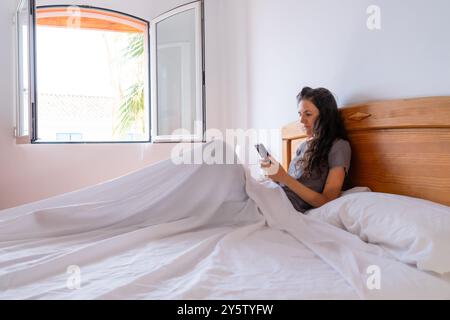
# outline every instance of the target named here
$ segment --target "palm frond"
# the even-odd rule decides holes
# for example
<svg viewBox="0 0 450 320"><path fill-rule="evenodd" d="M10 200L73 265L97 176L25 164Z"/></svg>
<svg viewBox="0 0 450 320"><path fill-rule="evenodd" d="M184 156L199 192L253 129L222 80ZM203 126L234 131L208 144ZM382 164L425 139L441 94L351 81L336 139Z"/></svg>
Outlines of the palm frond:
<svg viewBox="0 0 450 320"><path fill-rule="evenodd" d="M137 34L132 35L130 41L126 47L125 46L124 52L123 54L124 58L140 58L144 53L144 35L140 33L135 33Z"/></svg>
<svg viewBox="0 0 450 320"><path fill-rule="evenodd" d="M138 80L131 86L127 89L119 107L119 124L114 128L114 132L118 131L122 134L125 133L134 125L145 123L144 114L144 83L142 80ZM144 53L144 35L140 33L136 33L130 37L129 43L125 48L123 54L123 59L134 59L141 58ZM142 134L145 130L145 127L141 125Z"/></svg>
<svg viewBox="0 0 450 320"><path fill-rule="evenodd" d="M114 131L118 131L121 133L126 133L136 122L140 123L144 116L144 82L138 82L128 88L120 106L119 111L119 122Z"/></svg>

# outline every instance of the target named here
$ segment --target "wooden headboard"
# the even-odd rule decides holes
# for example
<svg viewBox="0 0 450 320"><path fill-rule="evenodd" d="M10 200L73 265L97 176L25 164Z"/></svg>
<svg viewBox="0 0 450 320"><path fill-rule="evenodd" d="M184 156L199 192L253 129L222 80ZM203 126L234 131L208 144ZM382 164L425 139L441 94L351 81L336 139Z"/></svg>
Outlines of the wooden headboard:
<svg viewBox="0 0 450 320"><path fill-rule="evenodd" d="M340 108L340 112L346 127L352 149L352 155L350 173L350 179L352 186L366 186L375 192L392 193L425 199L450 206L450 97L427 97L411 99L380 101L351 105ZM298 120L282 128L283 150L282 166L287 168L298 146L306 137Z"/></svg>

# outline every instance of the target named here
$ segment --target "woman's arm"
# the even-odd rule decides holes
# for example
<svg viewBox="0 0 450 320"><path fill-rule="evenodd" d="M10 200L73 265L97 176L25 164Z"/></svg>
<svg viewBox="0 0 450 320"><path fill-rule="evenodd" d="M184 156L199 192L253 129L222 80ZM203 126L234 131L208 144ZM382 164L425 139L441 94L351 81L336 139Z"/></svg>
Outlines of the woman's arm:
<svg viewBox="0 0 450 320"><path fill-rule="evenodd" d="M319 207L339 197L340 196L342 187L344 182L345 174L344 167L335 167L330 170L322 193L315 192L315 191L307 187L289 175L286 176L284 184L287 186L306 202L315 207Z"/></svg>
<svg viewBox="0 0 450 320"><path fill-rule="evenodd" d="M277 171L273 174L268 174L268 177L272 179L273 181L282 183L288 187L307 203L314 207L319 207L330 201L334 200L340 196L345 176L345 172L344 167L335 167L330 170L322 193L319 193L307 187L288 174L280 164L270 156L274 170L270 171ZM262 165L260 166L267 168L269 165Z"/></svg>

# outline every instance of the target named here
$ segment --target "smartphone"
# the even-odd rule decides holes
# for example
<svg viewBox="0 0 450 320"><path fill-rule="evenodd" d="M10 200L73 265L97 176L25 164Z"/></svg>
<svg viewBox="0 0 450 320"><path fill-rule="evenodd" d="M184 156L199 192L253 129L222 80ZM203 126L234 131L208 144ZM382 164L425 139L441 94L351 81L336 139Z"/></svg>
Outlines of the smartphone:
<svg viewBox="0 0 450 320"><path fill-rule="evenodd" d="M269 160L269 153L263 144L256 144L255 147L260 156L265 160Z"/></svg>

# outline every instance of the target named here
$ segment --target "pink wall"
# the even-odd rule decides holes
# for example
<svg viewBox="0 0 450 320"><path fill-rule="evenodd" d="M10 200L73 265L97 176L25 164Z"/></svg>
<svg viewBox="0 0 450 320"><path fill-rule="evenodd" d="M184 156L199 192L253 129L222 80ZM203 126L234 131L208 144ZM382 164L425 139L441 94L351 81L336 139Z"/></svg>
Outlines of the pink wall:
<svg viewBox="0 0 450 320"><path fill-rule="evenodd" d="M167 144L156 145L124 144L113 145L109 144L87 145L15 145L14 140L1 139L0 144L2 155L0 159L1 172L0 189L0 209L6 208L74 190L120 176L149 164L169 157L172 146Z"/></svg>

